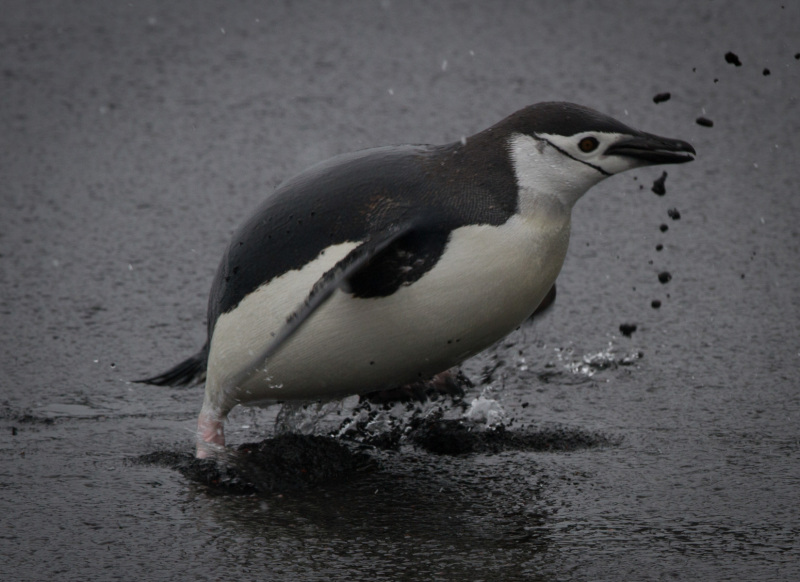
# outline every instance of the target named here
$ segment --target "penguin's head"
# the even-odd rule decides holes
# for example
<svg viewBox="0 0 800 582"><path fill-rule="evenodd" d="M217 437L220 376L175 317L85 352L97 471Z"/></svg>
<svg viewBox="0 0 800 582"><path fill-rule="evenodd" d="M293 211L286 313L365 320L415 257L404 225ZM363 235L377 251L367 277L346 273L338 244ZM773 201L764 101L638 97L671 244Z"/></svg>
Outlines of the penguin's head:
<svg viewBox="0 0 800 582"><path fill-rule="evenodd" d="M522 195L556 198L569 208L593 185L605 178L623 171L648 165L682 163L694 160L695 149L685 141L666 138L635 130L612 118L585 107L567 103L540 103L521 110L499 123L494 129L501 129L507 137L507 147Z"/></svg>

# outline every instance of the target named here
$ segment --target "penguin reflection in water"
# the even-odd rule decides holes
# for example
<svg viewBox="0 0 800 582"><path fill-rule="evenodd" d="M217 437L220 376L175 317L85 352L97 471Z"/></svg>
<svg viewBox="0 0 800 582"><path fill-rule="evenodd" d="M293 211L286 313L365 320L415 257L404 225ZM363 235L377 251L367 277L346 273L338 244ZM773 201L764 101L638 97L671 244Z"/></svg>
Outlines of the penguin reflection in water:
<svg viewBox="0 0 800 582"><path fill-rule="evenodd" d="M208 309L208 340L198 353L161 375L141 381L159 385L181 385L205 379L205 397L198 420L197 457L205 457L224 444L224 420L233 407L291 400L322 400L382 390L433 377L488 347L515 329L534 312L553 287L567 251L572 206L591 186L616 173L648 165L689 162L696 152L689 143L637 131L608 116L575 104L552 102L528 106L478 134L447 145L407 145L375 148L339 156L318 164L279 186L235 233L213 280Z"/></svg>

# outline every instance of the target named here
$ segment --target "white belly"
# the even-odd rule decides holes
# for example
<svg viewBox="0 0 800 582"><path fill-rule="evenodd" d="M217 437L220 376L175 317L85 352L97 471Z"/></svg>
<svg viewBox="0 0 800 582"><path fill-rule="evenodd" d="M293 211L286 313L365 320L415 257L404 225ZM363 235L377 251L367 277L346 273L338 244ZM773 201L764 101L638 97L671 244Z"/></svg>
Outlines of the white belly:
<svg viewBox="0 0 800 582"><path fill-rule="evenodd" d="M386 297L360 299L338 290L266 363L253 361L321 276L357 245L349 242L330 248L301 270L290 271L246 297L232 312L220 316L214 328L209 357L206 399L224 414L235 405L289 399L317 399L378 390L429 377L463 361L512 331L533 312L557 278L567 249L569 234L569 217L536 222L516 215L500 227L481 225L455 229L439 262L418 281Z"/></svg>

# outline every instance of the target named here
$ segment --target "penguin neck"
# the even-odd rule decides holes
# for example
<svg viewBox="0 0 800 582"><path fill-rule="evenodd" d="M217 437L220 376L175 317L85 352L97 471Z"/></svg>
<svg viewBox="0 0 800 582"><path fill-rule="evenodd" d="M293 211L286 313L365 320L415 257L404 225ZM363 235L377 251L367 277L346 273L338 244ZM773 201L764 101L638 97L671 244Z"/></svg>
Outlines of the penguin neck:
<svg viewBox="0 0 800 582"><path fill-rule="evenodd" d="M514 133L508 140L508 153L514 170L519 192L519 214L529 218L569 219L574 204L594 185L603 179L603 175L582 164L568 158L542 140L524 134Z"/></svg>

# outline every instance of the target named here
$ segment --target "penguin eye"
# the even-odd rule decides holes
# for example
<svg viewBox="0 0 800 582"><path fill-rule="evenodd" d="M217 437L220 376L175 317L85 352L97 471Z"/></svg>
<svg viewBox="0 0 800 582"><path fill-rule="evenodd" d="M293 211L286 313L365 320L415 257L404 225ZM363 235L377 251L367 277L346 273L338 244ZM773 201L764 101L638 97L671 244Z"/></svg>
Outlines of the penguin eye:
<svg viewBox="0 0 800 582"><path fill-rule="evenodd" d="M597 148L599 144L598 140L593 137L586 137L581 139L578 145L579 148L582 152L587 153L591 152Z"/></svg>

